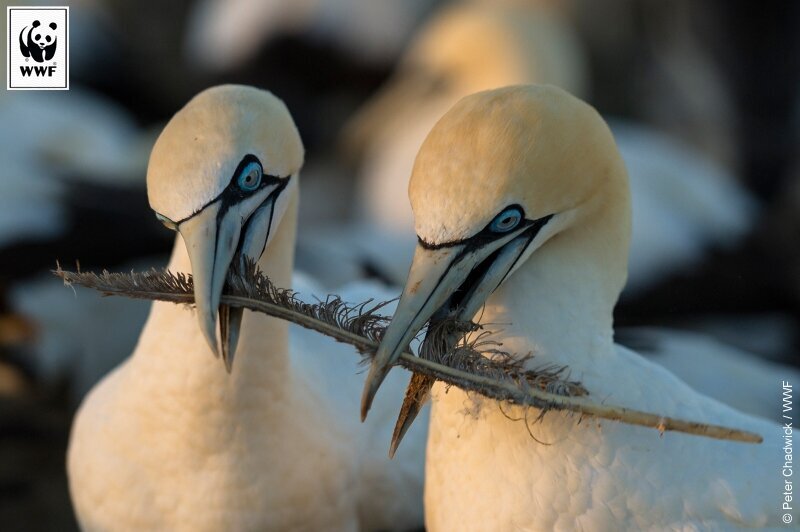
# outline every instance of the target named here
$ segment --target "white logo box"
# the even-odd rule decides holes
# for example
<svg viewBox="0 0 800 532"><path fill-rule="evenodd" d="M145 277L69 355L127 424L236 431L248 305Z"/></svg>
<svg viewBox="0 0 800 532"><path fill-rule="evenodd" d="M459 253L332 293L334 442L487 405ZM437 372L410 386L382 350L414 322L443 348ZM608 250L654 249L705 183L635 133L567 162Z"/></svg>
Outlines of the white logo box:
<svg viewBox="0 0 800 532"><path fill-rule="evenodd" d="M7 6L7 90L69 90L69 6L39 6L35 7ZM37 20L39 25L34 26Z"/></svg>

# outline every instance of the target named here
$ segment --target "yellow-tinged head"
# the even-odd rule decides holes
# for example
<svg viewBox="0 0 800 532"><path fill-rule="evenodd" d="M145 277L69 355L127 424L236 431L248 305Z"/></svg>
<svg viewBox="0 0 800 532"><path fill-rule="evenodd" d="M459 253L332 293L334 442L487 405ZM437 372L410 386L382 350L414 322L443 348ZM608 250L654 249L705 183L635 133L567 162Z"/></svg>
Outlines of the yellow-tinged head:
<svg viewBox="0 0 800 532"><path fill-rule="evenodd" d="M402 68L406 71L417 71L432 77L447 89L463 95L478 91L512 84L537 82L553 84L582 95L587 91L586 62L576 36L563 16L541 6L514 6L501 3L471 2L467 1L447 6L439 11L418 33L403 60Z"/></svg>
<svg viewBox="0 0 800 532"><path fill-rule="evenodd" d="M429 134L417 155L409 185L409 196L415 217L416 232L423 241L434 244L467 238L482 228L506 206L518 204L524 208L526 218L533 220L552 214L570 212L592 199L599 198L612 182L626 179L614 140L606 124L592 107L562 90L553 86L523 85L482 92L464 98L442 117Z"/></svg>
<svg viewBox="0 0 800 532"><path fill-rule="evenodd" d="M157 140L151 154L147 176L148 198L159 219L168 227L181 233L192 265L196 306L202 330L213 351L217 352L216 321L222 290L228 270L235 258L258 260L268 243L289 202L288 190L296 186L297 175L303 162L303 147L298 131L284 103L269 92L245 86L225 85L205 90L194 98L170 120ZM230 370L243 310L223 307L219 316L223 358Z"/></svg>
<svg viewBox="0 0 800 532"><path fill-rule="evenodd" d="M371 367L361 407L364 417L374 394L389 368L431 316L451 315L470 320L496 288L550 239L581 234L581 245L595 246L608 261L609 283L621 286L624 281L626 256L630 233L630 219L627 175L610 130L594 108L557 87L528 85L508 87L474 94L461 100L438 121L422 145L414 165L409 190L419 242L403 294Z"/></svg>
<svg viewBox="0 0 800 532"><path fill-rule="evenodd" d="M296 175L303 164L304 150L298 131L288 110L281 100L268 91L240 85L223 85L210 88L198 94L173 116L159 136L151 153L147 174L148 197L152 208L161 215L176 222L185 219L201 209L220 194L230 182L232 175L245 155L252 154L259 158L265 174L277 176Z"/></svg>
<svg viewBox="0 0 800 532"><path fill-rule="evenodd" d="M451 3L436 12L414 37L393 78L352 120L345 131L347 148L355 152L377 141L396 138L395 128L408 128L409 121L434 112L438 115L443 105L449 106L462 97L479 91L524 83L542 83L553 84L583 98L589 91L588 64L579 40L566 17L541 2L512 5L507 2L465 1Z"/></svg>

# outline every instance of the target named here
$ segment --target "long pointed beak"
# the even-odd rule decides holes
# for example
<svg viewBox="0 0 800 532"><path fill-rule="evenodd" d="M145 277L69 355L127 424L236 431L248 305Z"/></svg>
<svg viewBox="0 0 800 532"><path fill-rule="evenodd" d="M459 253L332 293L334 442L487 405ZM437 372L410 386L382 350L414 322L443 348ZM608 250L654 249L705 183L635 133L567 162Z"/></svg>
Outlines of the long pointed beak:
<svg viewBox="0 0 800 532"><path fill-rule="evenodd" d="M190 260L192 268L196 309L201 330L215 356L219 355L217 336L217 320L219 304L227 273L238 246L242 227L240 218L233 208L220 216L220 202L210 204L201 211L180 224L179 230L184 240ZM230 337L229 322L222 326L226 336ZM228 312L224 317L228 320Z"/></svg>
<svg viewBox="0 0 800 532"><path fill-rule="evenodd" d="M471 269L472 261L457 260L464 248L460 246L437 249L426 249L418 244L410 270L407 282L391 322L372 361L362 394L361 409L361 419L365 419L377 391L392 366L433 313L444 304L449 297L466 277Z"/></svg>
<svg viewBox="0 0 800 532"><path fill-rule="evenodd" d="M455 309L444 308L436 311L429 321L431 325L438 320L454 319L464 321L472 319L489 296L503 281L515 266L535 235L518 236L508 243L493 258L487 258L483 261L490 261L486 268L482 268L480 279L475 279L475 284L466 287L462 284L460 288L466 291ZM429 398L435 379L414 372L409 383L393 433L388 456L393 457L403 438ZM436 349L448 351L455 347L462 337L460 333L451 333L443 338L438 338L441 343ZM430 339L426 337L420 350L431 346L427 343Z"/></svg>
<svg viewBox="0 0 800 532"><path fill-rule="evenodd" d="M471 320L486 300L510 273L543 224L533 224L478 246L468 243L432 249L418 243L405 286L391 322L372 361L361 398L361 421L366 418L375 395L389 371L414 337L435 314L440 317L447 316L460 320ZM414 415L406 423L413 421Z"/></svg>
<svg viewBox="0 0 800 532"><path fill-rule="evenodd" d="M231 373L240 330L244 312L243 308L220 305L219 310L220 339L222 351L222 358L227 372Z"/></svg>
<svg viewBox="0 0 800 532"><path fill-rule="evenodd" d="M250 216L243 229L238 249L241 271L244 271L246 257L256 261L262 255L268 241L275 218L276 196L271 196ZM227 371L231 373L240 330L244 312L243 308L232 307L220 305L220 328L222 352L222 357Z"/></svg>
<svg viewBox="0 0 800 532"><path fill-rule="evenodd" d="M395 313L372 362L362 395L361 416L365 419L376 392L390 369L415 336L436 312L448 302L453 308L454 316L460 319L471 319L492 291L501 283L532 238L523 231L518 231L475 248L464 244L432 249L417 245L406 285ZM474 270L476 276L470 283L466 282ZM497 257L490 257L497 252Z"/></svg>
<svg viewBox="0 0 800 532"><path fill-rule="evenodd" d="M245 257L256 261L263 253L276 218L276 200L288 184L287 180L264 191L265 196L255 197L250 201L262 201L251 214L252 204L234 204L223 210L221 202L214 202L177 226L185 242L192 267L196 309L201 330L212 352L217 356L221 353L227 371L231 372L243 316L244 309L219 305L229 268L237 255L244 265ZM217 340L217 319L219 315L220 345Z"/></svg>

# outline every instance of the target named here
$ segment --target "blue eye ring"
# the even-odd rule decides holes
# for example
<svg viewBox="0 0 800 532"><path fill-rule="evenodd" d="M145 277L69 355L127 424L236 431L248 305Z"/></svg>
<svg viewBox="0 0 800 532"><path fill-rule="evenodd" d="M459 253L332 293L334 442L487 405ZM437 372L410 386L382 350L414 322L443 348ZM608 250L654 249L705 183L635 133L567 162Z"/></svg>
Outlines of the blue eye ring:
<svg viewBox="0 0 800 532"><path fill-rule="evenodd" d="M252 192L259 188L262 180L263 172L261 165L257 161L252 161L245 166L239 175L237 182L238 185L241 190L247 192Z"/></svg>
<svg viewBox="0 0 800 532"><path fill-rule="evenodd" d="M497 233L505 233L510 231L517 227L523 219L523 215L520 209L516 207L511 207L504 210L493 219L489 227L490 231Z"/></svg>

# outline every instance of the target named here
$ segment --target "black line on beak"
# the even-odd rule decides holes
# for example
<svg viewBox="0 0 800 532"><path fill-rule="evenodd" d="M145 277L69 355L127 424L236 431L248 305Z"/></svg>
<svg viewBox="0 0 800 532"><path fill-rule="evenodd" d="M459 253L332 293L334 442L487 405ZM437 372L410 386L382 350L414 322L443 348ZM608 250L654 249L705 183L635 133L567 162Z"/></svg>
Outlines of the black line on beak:
<svg viewBox="0 0 800 532"><path fill-rule="evenodd" d="M270 201L270 212L266 234L259 256L263 254L270 234L274 218L275 208L278 197L288 185L290 177L281 181L274 191L267 196L259 207L256 208L245 223L242 229L239 242L237 247L236 256L241 257L243 244L254 220L256 217L255 215L266 202Z"/></svg>
<svg viewBox="0 0 800 532"><path fill-rule="evenodd" d="M473 291L474 286L480 283L482 278L505 247L502 246L493 252L474 268L470 272L465 280L448 299L444 305L449 308L436 310L437 312L445 310L452 312L457 310L468 298ZM459 262L470 252L484 245L488 244L490 240L501 238L505 234L490 233L492 238L488 240L487 235L482 235L486 230L469 238L450 243L438 245L432 249L439 249L464 243L464 248L456 257L440 277L435 286L438 287L451 268ZM546 224L552 219L553 214L534 220L526 220L528 227L515 238L511 240L509 244L520 238L527 238L526 249ZM502 284L516 265L520 258L524 254L524 250L516 258L498 285ZM434 288L422 308L426 306L436 288Z"/></svg>

